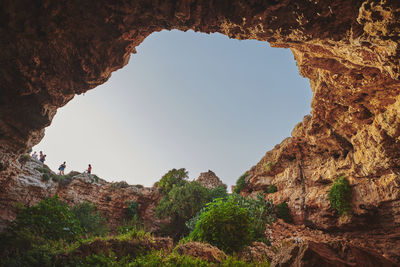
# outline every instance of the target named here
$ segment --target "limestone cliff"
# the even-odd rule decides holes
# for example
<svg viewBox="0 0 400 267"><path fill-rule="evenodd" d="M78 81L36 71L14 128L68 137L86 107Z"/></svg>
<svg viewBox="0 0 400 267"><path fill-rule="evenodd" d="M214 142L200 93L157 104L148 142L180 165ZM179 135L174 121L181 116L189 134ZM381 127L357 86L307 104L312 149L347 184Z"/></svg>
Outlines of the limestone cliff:
<svg viewBox="0 0 400 267"><path fill-rule="evenodd" d="M287 201L297 223L329 232L363 230L366 234L372 229L398 231L400 222L399 182L400 162L400 63L400 2L396 0L332 0L234 1L172 0L154 1L134 0L40 1L5 0L0 3L1 64L0 87L0 170L1 198L4 199L19 175L16 160L22 152L39 142L57 110L75 96L106 82L112 72L124 66L137 46L151 33L165 29L193 30L207 33L218 32L237 39L255 39L269 42L272 46L290 48L297 62L301 75L310 79L313 94L311 115L296 126L291 136L271 151L249 172L247 194L262 192L271 184L278 186L278 192L267 196L277 202ZM353 216L347 221L339 220L327 198L327 191L334 179L341 174L349 178L353 194ZM396 247L400 241L394 238L386 247ZM29 187L33 190L25 197L35 199L35 193L36 187ZM88 190L77 186L76 190Z"/></svg>
<svg viewBox="0 0 400 267"><path fill-rule="evenodd" d="M29 206L33 205L45 198L57 194L64 201L71 205L88 201L96 205L100 213L107 219L107 223L113 228L121 224L126 217L125 211L128 206L128 202L134 200L138 205L138 214L143 220L145 227L150 231L154 231L158 229L159 220L154 217L155 209L161 196L156 188L147 188L140 185L135 186L122 182L111 183L92 175L86 173L80 174L76 172L71 172L72 177L65 182L56 182L51 179L45 182L42 178L44 174L39 170L45 166L40 162L34 159L30 159L25 162L15 164L12 168L17 172L15 176L3 180L0 189L0 230L16 217L13 207L14 204L19 203Z"/></svg>

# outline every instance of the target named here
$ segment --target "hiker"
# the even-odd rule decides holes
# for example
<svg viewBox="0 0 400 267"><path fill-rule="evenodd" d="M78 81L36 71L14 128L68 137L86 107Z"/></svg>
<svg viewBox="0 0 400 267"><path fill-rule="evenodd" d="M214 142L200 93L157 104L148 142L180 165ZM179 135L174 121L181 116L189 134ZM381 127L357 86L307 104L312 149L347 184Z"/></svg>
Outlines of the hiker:
<svg viewBox="0 0 400 267"><path fill-rule="evenodd" d="M91 164L90 163L88 166L87 172L90 176L92 168Z"/></svg>
<svg viewBox="0 0 400 267"><path fill-rule="evenodd" d="M36 151L32 154L32 158L35 158L33 159L38 160L38 156Z"/></svg>
<svg viewBox="0 0 400 267"><path fill-rule="evenodd" d="M45 160L47 155L42 155L44 154L41 155L39 161L40 159L40 162L44 163Z"/></svg>
<svg viewBox="0 0 400 267"><path fill-rule="evenodd" d="M65 162L59 166L58 170L60 171L59 174L61 175L65 175L64 172L64 171L66 167L66 162Z"/></svg>

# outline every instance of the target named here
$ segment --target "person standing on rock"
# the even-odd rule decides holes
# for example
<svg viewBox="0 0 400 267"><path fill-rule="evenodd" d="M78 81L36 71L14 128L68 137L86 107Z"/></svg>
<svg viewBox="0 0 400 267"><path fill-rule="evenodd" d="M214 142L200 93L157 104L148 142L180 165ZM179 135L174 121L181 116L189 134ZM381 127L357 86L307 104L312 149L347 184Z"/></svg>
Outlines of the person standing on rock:
<svg viewBox="0 0 400 267"><path fill-rule="evenodd" d="M91 164L89 164L88 167L87 172L89 175L90 176L92 168Z"/></svg>
<svg viewBox="0 0 400 267"><path fill-rule="evenodd" d="M39 158L40 162L44 163L45 159L46 159L46 155L41 154L40 159Z"/></svg>
<svg viewBox="0 0 400 267"><path fill-rule="evenodd" d="M38 160L38 156L36 151L32 154L32 158L35 158L33 159Z"/></svg>
<svg viewBox="0 0 400 267"><path fill-rule="evenodd" d="M64 172L64 171L66 167L66 162L64 162L64 163L60 165L58 170L60 171L59 174L61 175L65 175Z"/></svg>

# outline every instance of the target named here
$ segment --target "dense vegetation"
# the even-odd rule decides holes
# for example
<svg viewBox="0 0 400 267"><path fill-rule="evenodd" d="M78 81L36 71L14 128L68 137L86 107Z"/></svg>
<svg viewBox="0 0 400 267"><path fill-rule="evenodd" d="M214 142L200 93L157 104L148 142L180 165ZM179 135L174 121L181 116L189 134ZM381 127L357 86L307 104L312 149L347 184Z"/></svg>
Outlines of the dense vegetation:
<svg viewBox="0 0 400 267"><path fill-rule="evenodd" d="M181 243L191 241L207 242L223 250L228 254L228 258L219 264L211 264L203 260L174 252L164 252L150 249L154 243L150 234L143 231L143 223L138 213L138 204L134 201L128 201L124 212L125 218L117 229L118 235L109 233L106 221L91 203L87 202L71 207L64 203L56 196L45 199L31 207L18 207L18 216L5 230L0 237L0 266L148 266L264 266L259 263L246 263L235 256L229 256L255 241L269 242L265 233L266 225L273 222L278 217L285 219L290 215L286 203L276 206L259 194L256 199L244 197L235 193L229 195L223 185L210 190L193 181L188 181L186 169L173 169L163 176L158 185L162 197L156 209L156 215L165 220L161 227L161 234L172 237L176 241L182 239ZM238 185L244 187L247 173L239 178ZM127 185L121 183L115 186L114 190L119 190ZM40 171L45 175L51 173L44 169Z"/></svg>
<svg viewBox="0 0 400 267"><path fill-rule="evenodd" d="M348 214L350 213L351 209L351 189L350 185L348 181L344 176L340 176L333 184L329 192L329 198L331 206L338 211L339 215Z"/></svg>

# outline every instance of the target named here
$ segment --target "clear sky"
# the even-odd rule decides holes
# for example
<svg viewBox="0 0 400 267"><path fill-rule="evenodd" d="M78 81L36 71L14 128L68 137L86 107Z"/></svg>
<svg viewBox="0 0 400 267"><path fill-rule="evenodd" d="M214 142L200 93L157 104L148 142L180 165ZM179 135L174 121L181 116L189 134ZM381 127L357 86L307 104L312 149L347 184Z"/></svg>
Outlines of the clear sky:
<svg viewBox="0 0 400 267"><path fill-rule="evenodd" d="M106 83L82 95L77 96L63 108L59 109L50 127L46 128L46 134L41 143L34 147L34 151L42 150L47 156L46 163L55 171L63 161L67 162L66 174L71 170L84 171L91 162L93 173L108 181L126 181L131 184L150 186L171 168L187 168L191 180L197 178L201 172L212 170L229 186L235 183L238 177L258 162L266 152L289 136L295 124L301 121L303 116L310 113L311 91L308 80L300 76L290 49L271 48L268 43L251 40L241 41L232 39L220 34L209 34L174 31L153 32L137 49L137 54L133 54L128 65L114 73Z"/></svg>

